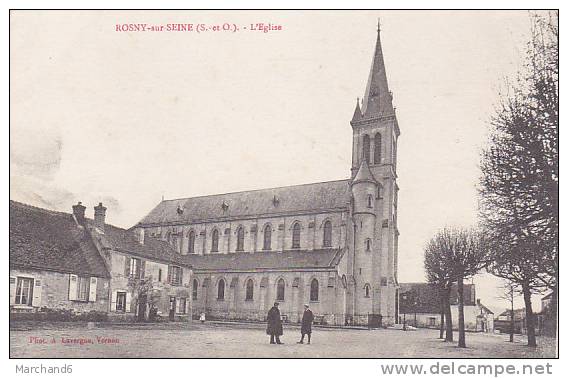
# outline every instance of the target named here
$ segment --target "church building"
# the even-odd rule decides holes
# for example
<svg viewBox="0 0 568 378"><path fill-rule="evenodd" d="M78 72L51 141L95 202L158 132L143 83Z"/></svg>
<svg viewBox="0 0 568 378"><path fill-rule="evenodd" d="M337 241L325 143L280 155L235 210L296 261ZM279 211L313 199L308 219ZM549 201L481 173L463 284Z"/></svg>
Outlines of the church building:
<svg viewBox="0 0 568 378"><path fill-rule="evenodd" d="M358 99L350 124L353 132L351 173L343 180L162 201L132 229L138 233L167 241L193 268L191 291L194 316L204 312L209 319L264 320L267 312L276 300L285 321L298 322L301 318L304 303L309 303L318 323L330 324L391 325L398 320L398 294L397 265L398 247L397 210L398 191L396 167L398 137L400 133L385 70L379 30L365 94L360 104Z"/></svg>

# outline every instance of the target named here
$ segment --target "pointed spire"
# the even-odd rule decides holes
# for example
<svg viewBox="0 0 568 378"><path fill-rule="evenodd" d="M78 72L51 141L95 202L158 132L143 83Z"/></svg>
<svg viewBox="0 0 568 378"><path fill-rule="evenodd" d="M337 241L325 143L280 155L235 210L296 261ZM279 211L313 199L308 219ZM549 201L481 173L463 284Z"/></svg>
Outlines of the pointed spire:
<svg viewBox="0 0 568 378"><path fill-rule="evenodd" d="M354 184L358 182L367 181L376 182L376 181L372 173L369 168L367 161L364 158L355 177L352 183Z"/></svg>
<svg viewBox="0 0 568 378"><path fill-rule="evenodd" d="M378 25L377 38L375 50L362 106L363 118L372 118L384 115L393 114L392 97L388 87L380 36L380 19Z"/></svg>
<svg viewBox="0 0 568 378"><path fill-rule="evenodd" d="M355 110L351 122L355 122L359 120L363 117L359 103L359 98L357 98L357 101Z"/></svg>

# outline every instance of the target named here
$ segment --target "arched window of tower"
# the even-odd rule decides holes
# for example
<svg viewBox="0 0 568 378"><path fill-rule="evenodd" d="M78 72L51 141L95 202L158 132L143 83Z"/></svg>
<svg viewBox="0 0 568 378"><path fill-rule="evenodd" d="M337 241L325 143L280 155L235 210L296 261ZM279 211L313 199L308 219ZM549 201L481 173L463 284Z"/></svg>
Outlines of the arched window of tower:
<svg viewBox="0 0 568 378"><path fill-rule="evenodd" d="M380 133L376 133L375 135L374 142L374 164L380 164L381 160L382 148L382 137Z"/></svg>
<svg viewBox="0 0 568 378"><path fill-rule="evenodd" d="M369 135L365 134L363 137L363 158L366 162L370 164L370 139Z"/></svg>
<svg viewBox="0 0 568 378"><path fill-rule="evenodd" d="M373 198L373 196L372 195L368 195L367 199L368 201L367 206L368 208L372 208L373 206L373 202L372 204Z"/></svg>
<svg viewBox="0 0 568 378"><path fill-rule="evenodd" d="M364 294L366 298L369 298L370 296L370 286L367 282L367 284L365 284L364 289Z"/></svg>
<svg viewBox="0 0 568 378"><path fill-rule="evenodd" d="M366 245L366 249L367 253L369 251L371 251L371 239L366 239L365 243Z"/></svg>
<svg viewBox="0 0 568 378"><path fill-rule="evenodd" d="M379 200L383 198L382 196L383 194L383 187L379 182L377 189L377 195L376 199Z"/></svg>

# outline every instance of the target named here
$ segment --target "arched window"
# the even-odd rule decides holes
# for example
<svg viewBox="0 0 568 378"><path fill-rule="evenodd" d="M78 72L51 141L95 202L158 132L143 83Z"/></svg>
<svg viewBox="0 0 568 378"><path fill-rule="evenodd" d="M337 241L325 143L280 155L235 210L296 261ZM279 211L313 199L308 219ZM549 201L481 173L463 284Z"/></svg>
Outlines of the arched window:
<svg viewBox="0 0 568 378"><path fill-rule="evenodd" d="M192 288L192 298L193 300L197 300L198 298L198 282L195 278L193 281Z"/></svg>
<svg viewBox="0 0 568 378"><path fill-rule="evenodd" d="M383 187L379 182L377 189L377 195L376 199L379 200L383 198L382 196L383 194Z"/></svg>
<svg viewBox="0 0 568 378"><path fill-rule="evenodd" d="M246 283L246 287L245 300L247 301L251 301L253 300L254 288L254 283L252 279L248 279Z"/></svg>
<svg viewBox="0 0 568 378"><path fill-rule="evenodd" d="M382 146L382 137L380 133L376 133L378 134L375 134L374 143L374 164L380 164L382 151L381 152Z"/></svg>
<svg viewBox="0 0 568 378"><path fill-rule="evenodd" d="M271 240L272 228L270 224L269 224L265 226L264 231L264 235L263 250L271 250Z"/></svg>
<svg viewBox="0 0 568 378"><path fill-rule="evenodd" d="M171 244L172 239L171 238L171 233L168 231L166 235L166 239L169 244Z"/></svg>
<svg viewBox="0 0 568 378"><path fill-rule="evenodd" d="M371 251L371 239L366 239L365 244L366 251Z"/></svg>
<svg viewBox="0 0 568 378"><path fill-rule="evenodd" d="M372 208L373 207L372 200L373 202L373 197L372 195L368 195L368 205L367 203L368 208Z"/></svg>
<svg viewBox="0 0 568 378"><path fill-rule="evenodd" d="M324 224L323 241L323 247L331 247L332 241L332 226L331 221L327 220Z"/></svg>
<svg viewBox="0 0 568 378"><path fill-rule="evenodd" d="M285 297L285 283L283 279L281 278L280 278L277 283L277 291L276 300L279 301L284 301Z"/></svg>
<svg viewBox="0 0 568 378"><path fill-rule="evenodd" d="M242 226L237 229L237 242L236 251L244 251L244 229Z"/></svg>
<svg viewBox="0 0 568 378"><path fill-rule="evenodd" d="M318 301L319 299L319 284L318 280L314 278L311 282L310 287L310 301Z"/></svg>
<svg viewBox="0 0 568 378"><path fill-rule="evenodd" d="M365 284L364 289L364 294L366 298L369 298L370 296L370 286L369 284Z"/></svg>
<svg viewBox="0 0 568 378"><path fill-rule="evenodd" d="M188 237L188 253L190 254L194 254L195 252L195 233L193 230L189 232Z"/></svg>
<svg viewBox="0 0 568 378"><path fill-rule="evenodd" d="M301 227L299 223L295 223L293 227L292 242L292 248L294 249L298 249L301 247L300 246Z"/></svg>
<svg viewBox="0 0 568 378"><path fill-rule="evenodd" d="M218 289L217 296L217 300L224 300L225 294L225 283L224 279L220 279L218 283L218 286L217 291Z"/></svg>
<svg viewBox="0 0 568 378"><path fill-rule="evenodd" d="M217 229L215 229L212 234L212 239L211 252L217 252L219 251L218 247L219 243L219 233Z"/></svg>
<svg viewBox="0 0 568 378"><path fill-rule="evenodd" d="M368 163L370 163L370 138L368 135L364 135L363 138L363 159Z"/></svg>

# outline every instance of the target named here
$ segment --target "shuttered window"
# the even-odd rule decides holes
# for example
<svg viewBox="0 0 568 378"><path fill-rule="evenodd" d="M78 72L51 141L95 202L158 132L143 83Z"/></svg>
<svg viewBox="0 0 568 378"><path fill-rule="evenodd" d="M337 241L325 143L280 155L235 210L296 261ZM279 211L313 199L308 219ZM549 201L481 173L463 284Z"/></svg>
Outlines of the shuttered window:
<svg viewBox="0 0 568 378"><path fill-rule="evenodd" d="M30 305L30 307L32 303L33 287L33 279L31 278L18 277L17 280L16 293L15 304L26 305Z"/></svg>

